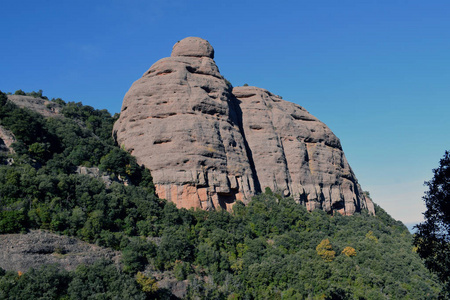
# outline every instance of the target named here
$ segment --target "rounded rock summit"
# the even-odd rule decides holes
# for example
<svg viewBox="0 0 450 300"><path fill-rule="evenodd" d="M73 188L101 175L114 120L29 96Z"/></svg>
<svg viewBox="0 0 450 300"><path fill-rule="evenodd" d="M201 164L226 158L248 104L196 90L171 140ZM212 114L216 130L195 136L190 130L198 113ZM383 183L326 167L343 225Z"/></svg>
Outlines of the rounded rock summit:
<svg viewBox="0 0 450 300"><path fill-rule="evenodd" d="M208 41L201 38L195 37L187 37L182 40L177 42L173 47L171 55L172 57L177 56L200 57L208 57L212 59L214 58L214 49Z"/></svg>

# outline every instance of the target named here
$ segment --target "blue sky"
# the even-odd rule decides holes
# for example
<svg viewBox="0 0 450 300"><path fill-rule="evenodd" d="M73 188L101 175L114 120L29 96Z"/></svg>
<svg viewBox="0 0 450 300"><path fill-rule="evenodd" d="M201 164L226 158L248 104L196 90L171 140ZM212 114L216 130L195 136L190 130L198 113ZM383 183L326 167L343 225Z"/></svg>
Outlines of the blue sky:
<svg viewBox="0 0 450 300"><path fill-rule="evenodd" d="M326 0L322 1L174 1L170 0L140 1L99 0L95 1L2 1L0 23L0 90L5 92L43 90L46 96L84 103L100 109L105 108L112 113L119 112L123 97L131 85L157 60L170 55L173 44L187 36L197 36L209 40L216 52L215 59L222 73L235 87L246 83L264 88L302 106L329 126L341 140L346 155L364 190L370 191L372 198L395 218L407 223L420 223L424 209L422 198L425 189L423 182L430 179L450 140L450 1L383 0L365 1Z"/></svg>

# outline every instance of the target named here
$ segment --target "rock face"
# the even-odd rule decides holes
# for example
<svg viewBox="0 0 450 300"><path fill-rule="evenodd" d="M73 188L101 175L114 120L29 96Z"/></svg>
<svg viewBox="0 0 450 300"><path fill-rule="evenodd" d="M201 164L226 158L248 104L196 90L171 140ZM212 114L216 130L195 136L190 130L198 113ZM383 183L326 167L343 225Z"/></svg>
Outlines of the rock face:
<svg viewBox="0 0 450 300"><path fill-rule="evenodd" d="M38 230L32 230L26 234L12 234L0 235L0 268L7 270L26 271L30 268L37 268L43 264L57 264L62 268L69 270L74 270L79 264L91 264L100 259L110 259L117 263L120 261L120 252L86 243L74 238Z"/></svg>
<svg viewBox="0 0 450 300"><path fill-rule="evenodd" d="M239 127L231 89L221 75L213 59L213 50L207 41L197 38L188 38L176 44L173 48L172 56L158 61L139 80L134 83L124 98L120 119L115 124L114 131L118 144L125 147L142 164L151 170L158 195L176 203L178 207L195 207L205 209L220 207L227 209L236 199L247 201L256 190L253 173L248 158L244 140Z"/></svg>
<svg viewBox="0 0 450 300"><path fill-rule="evenodd" d="M11 148L11 144L15 142L16 140L13 134L8 130L0 126L0 153L5 153L3 154L12 153L15 151Z"/></svg>
<svg viewBox="0 0 450 300"><path fill-rule="evenodd" d="M311 210L320 208L330 212L337 211L343 214L351 214L362 209L367 209L374 214L373 203L365 198L358 183L345 158L338 138L322 123L298 105L285 101L265 90L254 87L241 87L232 89L220 73L214 61L214 50L208 42L199 38L189 37L175 44L171 56L158 61L138 80L132 86L125 96L119 120L115 123L113 133L118 144L132 153L139 162L151 170L158 196L172 201L179 207L209 209L221 208L229 209L237 199L246 202L254 195L267 187L291 196Z"/></svg>
<svg viewBox="0 0 450 300"><path fill-rule="evenodd" d="M243 117L242 128L250 150L259 184L263 187L269 187L273 190L281 192L287 196L291 195L299 202L305 205L309 210L320 209L327 211L336 211L348 215L365 208L374 213L373 203L366 199L346 159L339 140L326 125L310 114L302 107L293 103L285 101L266 90L254 87L235 87L233 93L239 102Z"/></svg>

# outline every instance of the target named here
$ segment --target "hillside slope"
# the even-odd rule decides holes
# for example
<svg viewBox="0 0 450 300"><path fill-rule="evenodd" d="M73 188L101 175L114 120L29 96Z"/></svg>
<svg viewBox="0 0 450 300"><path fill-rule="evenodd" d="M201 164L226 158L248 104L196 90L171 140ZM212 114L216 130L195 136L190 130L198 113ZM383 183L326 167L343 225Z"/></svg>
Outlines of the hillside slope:
<svg viewBox="0 0 450 300"><path fill-rule="evenodd" d="M47 117L16 106L0 92L0 125L13 133L17 141L12 147L16 151L0 158L0 232L3 240L10 242L18 236L12 234L38 229L78 238L105 248L121 251L120 269L106 261L100 261L88 266L81 264L73 272L45 265L22 274L25 270L5 264L0 271L0 298L41 298L46 291L49 298L66 297L85 299L96 294L105 294L125 299L166 299L177 297L189 299L353 299L436 299L441 289L435 278L425 268L411 245L412 236L402 223L394 220L376 205L376 216L363 212L351 216L329 215L320 210L310 212L291 198L272 193L270 189L254 198L246 205L238 201L231 212L177 209L174 204L156 197L151 177L148 171L137 164L135 158L114 145L110 135L115 120L108 112L77 103L60 103L62 117ZM114 180L108 185L100 178L76 173L77 166L96 167ZM37 288L45 283L50 287L47 291Z"/></svg>

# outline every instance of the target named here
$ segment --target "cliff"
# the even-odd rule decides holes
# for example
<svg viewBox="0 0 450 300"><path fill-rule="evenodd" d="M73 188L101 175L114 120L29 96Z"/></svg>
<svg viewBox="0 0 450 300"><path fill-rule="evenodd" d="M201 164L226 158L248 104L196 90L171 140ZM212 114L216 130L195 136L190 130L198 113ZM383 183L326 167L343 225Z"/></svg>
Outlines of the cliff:
<svg viewBox="0 0 450 300"><path fill-rule="evenodd" d="M287 196L291 196L310 210L319 209L349 215L365 209L374 214L373 203L363 195L361 188L345 157L339 140L327 126L298 105L284 100L263 89L252 87L240 87L232 89L220 73L214 61L214 51L211 45L203 39L190 37L175 44L171 56L158 61L133 84L125 96L119 120L115 123L113 133L118 144L128 150L142 164L151 170L158 196L172 201L179 207L209 209L223 208L228 209L238 200L248 202L252 196L268 187Z"/></svg>

